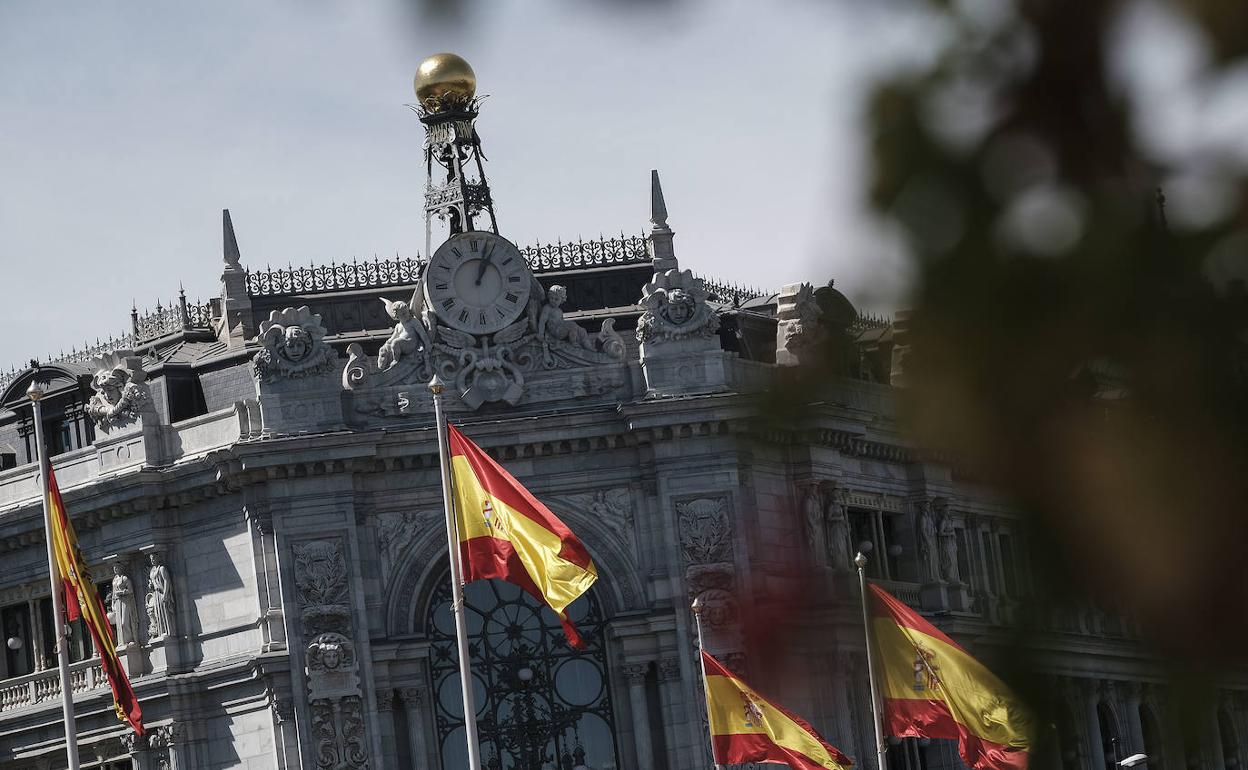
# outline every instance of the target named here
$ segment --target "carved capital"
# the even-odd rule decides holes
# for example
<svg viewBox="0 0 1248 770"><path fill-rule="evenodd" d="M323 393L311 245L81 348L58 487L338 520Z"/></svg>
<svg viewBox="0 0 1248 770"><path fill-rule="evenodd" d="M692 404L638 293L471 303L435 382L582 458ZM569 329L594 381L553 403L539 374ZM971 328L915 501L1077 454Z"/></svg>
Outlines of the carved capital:
<svg viewBox="0 0 1248 770"><path fill-rule="evenodd" d="M679 679L681 676L680 658L672 657L659 660L658 667L659 679L662 681L670 681Z"/></svg>
<svg viewBox="0 0 1248 770"><path fill-rule="evenodd" d="M376 692L377 710L380 712L389 712L393 711L395 702L395 690L388 688L379 688Z"/></svg>
<svg viewBox="0 0 1248 770"><path fill-rule="evenodd" d="M183 732L180 723L170 722L170 723L147 729L147 737L149 746L154 749L169 748L180 742L183 737Z"/></svg>
<svg viewBox="0 0 1248 770"><path fill-rule="evenodd" d="M271 696L269 706L275 720L279 725L294 720L294 708L291 699L273 696Z"/></svg>
<svg viewBox="0 0 1248 770"><path fill-rule="evenodd" d="M620 671L630 685L643 685L650 668L650 662L634 662L624 664L620 667Z"/></svg>
<svg viewBox="0 0 1248 770"><path fill-rule="evenodd" d="M409 707L419 706L423 703L425 695L425 688L420 686L401 687L398 691L399 696L403 703Z"/></svg>
<svg viewBox="0 0 1248 770"><path fill-rule="evenodd" d="M139 752L144 752L148 750L149 746L149 732L141 736L131 731L127 731L121 737L121 742L127 753L133 754Z"/></svg>

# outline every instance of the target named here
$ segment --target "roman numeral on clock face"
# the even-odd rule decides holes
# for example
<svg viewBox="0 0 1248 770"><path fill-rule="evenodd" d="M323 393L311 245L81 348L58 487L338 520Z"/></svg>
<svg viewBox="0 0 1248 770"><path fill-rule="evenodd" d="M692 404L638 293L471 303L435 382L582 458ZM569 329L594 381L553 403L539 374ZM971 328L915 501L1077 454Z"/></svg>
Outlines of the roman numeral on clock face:
<svg viewBox="0 0 1248 770"><path fill-rule="evenodd" d="M469 311L466 309L462 309L458 317L460 322L466 322L469 316Z"/></svg>
<svg viewBox="0 0 1248 770"><path fill-rule="evenodd" d="M436 282L435 285L435 289L440 290L446 290L448 287L448 283L444 282Z"/></svg>
<svg viewBox="0 0 1248 770"><path fill-rule="evenodd" d="M513 275L508 278L510 283L518 283L521 281L521 277L517 275Z"/></svg>
<svg viewBox="0 0 1248 770"><path fill-rule="evenodd" d="M456 303L455 298L446 298L442 303L442 307L446 310L452 309Z"/></svg>
<svg viewBox="0 0 1248 770"><path fill-rule="evenodd" d="M479 312L479 323L483 325L487 323L487 315L483 312Z"/></svg>
<svg viewBox="0 0 1248 770"><path fill-rule="evenodd" d="M455 257L462 260L464 257L463 253L459 249L458 247L453 247L451 250Z"/></svg>
<svg viewBox="0 0 1248 770"><path fill-rule="evenodd" d="M505 299L509 302L513 304L517 302L519 298L516 294L509 292L505 293Z"/></svg>

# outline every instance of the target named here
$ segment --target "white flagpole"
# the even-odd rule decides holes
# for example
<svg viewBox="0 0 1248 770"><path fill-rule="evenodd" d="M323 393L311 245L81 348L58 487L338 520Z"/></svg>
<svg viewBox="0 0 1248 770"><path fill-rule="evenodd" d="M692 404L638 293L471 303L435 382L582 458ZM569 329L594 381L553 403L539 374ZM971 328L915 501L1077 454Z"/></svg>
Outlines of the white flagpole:
<svg viewBox="0 0 1248 770"><path fill-rule="evenodd" d="M38 382L38 368L27 391L32 407L37 458L40 465L40 477L43 500L45 535L52 603L53 621L55 632L62 700L63 719L66 739L66 750L69 770L79 770L79 759L77 747L76 728L67 643L67 627L65 623L61 581L55 555L51 511L49 503L49 481L50 461L45 452L40 401L45 392Z"/></svg>
<svg viewBox="0 0 1248 770"><path fill-rule="evenodd" d="M480 751L471 670L471 665L464 606L462 567L451 487L451 473L446 424L440 397L446 385L436 374L427 385L433 396L438 437L446 527L452 586L452 609L455 620L468 757L468 770L481 770Z"/></svg>
<svg viewBox="0 0 1248 770"><path fill-rule="evenodd" d="M704 650L701 620L701 612L703 608L703 602L701 597L697 597L692 604L692 610L694 614L698 648L698 660L701 673L708 718L707 726L712 749L712 757L714 757L714 734L710 724L710 695L706 675L705 662L702 655ZM723 766L717 763L713 765L716 770L721 770Z"/></svg>
<svg viewBox="0 0 1248 770"><path fill-rule="evenodd" d="M876 680L870 619L868 604L865 571L867 557L859 551L854 560L859 578L866 645L874 734L876 742L877 766L878 770L885 770L885 753L886 749L882 731L882 717L878 701L878 689Z"/></svg>

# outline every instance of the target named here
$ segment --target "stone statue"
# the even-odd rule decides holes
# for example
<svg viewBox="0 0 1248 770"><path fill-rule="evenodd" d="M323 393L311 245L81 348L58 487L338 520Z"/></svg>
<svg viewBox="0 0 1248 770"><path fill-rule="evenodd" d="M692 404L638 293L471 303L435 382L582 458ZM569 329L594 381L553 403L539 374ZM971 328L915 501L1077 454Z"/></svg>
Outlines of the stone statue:
<svg viewBox="0 0 1248 770"><path fill-rule="evenodd" d="M688 270L682 271L671 269L654 275L652 281L644 286L640 303L644 311L637 324L637 339L643 343L671 342L693 338L710 338L719 329L719 318L706 302L708 294L701 279L696 277Z"/></svg>
<svg viewBox="0 0 1248 770"><path fill-rule="evenodd" d="M818 483L812 482L806 486L803 504L805 531L814 566L819 567L828 567L828 558L827 523L824 502L824 497Z"/></svg>
<svg viewBox="0 0 1248 770"><path fill-rule="evenodd" d="M931 501L922 501L918 507L918 520L919 550L924 566L924 577L930 581L938 581L941 575L939 552L937 542L937 529Z"/></svg>
<svg viewBox="0 0 1248 770"><path fill-rule="evenodd" d="M148 578L149 590L146 599L146 603L149 619L149 638L154 640L173 635L173 612L174 602L173 589L169 571L160 554L153 551L149 556L150 566Z"/></svg>
<svg viewBox="0 0 1248 770"><path fill-rule="evenodd" d="M115 641L118 649L123 649L136 642L136 635L134 631L133 588L130 578L124 574L122 563L113 563L113 575L109 595L110 607L116 631Z"/></svg>
<svg viewBox="0 0 1248 770"><path fill-rule="evenodd" d="M422 310L423 296L418 288L414 293L411 302L380 300L385 304L387 312L396 324L390 336L378 351L377 370L385 371L399 362L404 356L420 351L427 354L433 350L430 336L420 316Z"/></svg>
<svg viewBox="0 0 1248 770"><path fill-rule="evenodd" d="M821 323L823 312L816 300L814 287L808 282L784 285L777 298L777 363L781 365L795 365L809 358L823 342L826 335Z"/></svg>
<svg viewBox="0 0 1248 770"><path fill-rule="evenodd" d="M334 370L338 357L337 352L323 340L327 332L321 323L321 315L311 313L308 306L271 311L269 318L260 323L257 338L262 347L252 358L255 377L265 382L286 378L299 378L329 373Z"/></svg>
<svg viewBox="0 0 1248 770"><path fill-rule="evenodd" d="M537 335L544 340L554 339L567 342L587 350L595 350L595 345L588 332L576 322L565 320L561 307L567 298L566 288L560 285L552 285L547 292L547 302L541 309L538 321Z"/></svg>
<svg viewBox="0 0 1248 770"><path fill-rule="evenodd" d="M149 387L146 383L146 375L139 357L130 355L126 350L107 354L92 362L97 370L92 380L92 386L96 392L89 401L86 411L101 432L107 433L114 428L125 427L138 421L142 413L151 410L151 399Z"/></svg>
<svg viewBox="0 0 1248 770"><path fill-rule="evenodd" d="M956 584L960 582L958 562L958 547L952 517L945 506L938 506L941 508L938 525L938 537L940 545L942 577L948 582Z"/></svg>
<svg viewBox="0 0 1248 770"><path fill-rule="evenodd" d="M833 488L830 495L825 493L830 500L827 509L827 544L831 566L838 571L849 571L852 552L850 529L845 501L845 490Z"/></svg>

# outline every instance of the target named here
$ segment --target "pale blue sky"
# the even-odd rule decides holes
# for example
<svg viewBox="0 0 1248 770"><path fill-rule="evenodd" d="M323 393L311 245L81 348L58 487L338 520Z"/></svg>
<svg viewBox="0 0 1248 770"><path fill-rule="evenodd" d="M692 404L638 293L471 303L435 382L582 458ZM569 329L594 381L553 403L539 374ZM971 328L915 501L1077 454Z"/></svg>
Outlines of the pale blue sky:
<svg viewBox="0 0 1248 770"><path fill-rule="evenodd" d="M524 0L478 1L460 25L437 24L390 0L370 2L55 3L3 0L0 4L0 253L8 286L0 318L0 367L128 328L131 298L143 307L176 295L181 280L191 299L219 293L221 208L231 208L245 265L323 262L399 252L411 256L423 247L421 126L408 110L413 70L424 56L444 49L461 53L473 64L486 100L479 123L502 232L520 244L642 229L647 223L649 169L660 168L682 266L721 278L773 288L790 281L836 279L851 296L885 308L903 283L899 259L871 245L856 214L864 151L858 131L862 93L870 75L921 56L931 45L929 26L871 3L719 0L626 4Z"/></svg>

